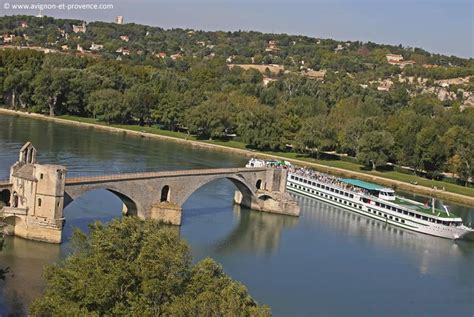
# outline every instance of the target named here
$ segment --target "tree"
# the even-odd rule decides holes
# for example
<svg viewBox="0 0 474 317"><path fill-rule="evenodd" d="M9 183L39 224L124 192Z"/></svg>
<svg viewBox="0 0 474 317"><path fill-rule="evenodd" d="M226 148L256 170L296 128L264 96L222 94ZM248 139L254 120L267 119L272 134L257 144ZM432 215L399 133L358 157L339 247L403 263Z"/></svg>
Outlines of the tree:
<svg viewBox="0 0 474 317"><path fill-rule="evenodd" d="M195 133L202 138L223 138L227 132L234 131L236 126L235 117L237 112L236 106L232 101L229 96L222 94L213 94L210 99L191 109L187 115L185 121L191 133Z"/></svg>
<svg viewBox="0 0 474 317"><path fill-rule="evenodd" d="M381 166L387 163L390 157L391 150L393 146L394 142L392 135L386 131L373 131L364 133L359 141L359 145L358 149L357 158L359 161L367 166L371 166L374 171L377 166Z"/></svg>
<svg viewBox="0 0 474 317"><path fill-rule="evenodd" d="M327 125L327 117L322 115L320 116L312 117L305 120L301 129L298 133L296 137L295 147L299 151L305 152L309 151L311 155L316 154L316 158L319 158L319 154L322 148L334 146L335 136L332 129Z"/></svg>
<svg viewBox="0 0 474 317"><path fill-rule="evenodd" d="M442 170L445 163L446 151L437 129L434 125L423 128L416 136L415 153L418 168L423 169L429 177L436 178Z"/></svg>
<svg viewBox="0 0 474 317"><path fill-rule="evenodd" d="M192 264L188 245L170 230L153 221L144 221L132 217L113 221L106 226L98 222L91 225L89 235L76 231L72 237L73 253L62 261L47 268L45 274L47 287L43 295L32 304L30 314L36 316L78 316L110 316L114 315L145 316L267 316L271 313L267 306L259 306L241 283L234 281L223 273L222 267L210 259L205 259L195 265Z"/></svg>
<svg viewBox="0 0 474 317"><path fill-rule="evenodd" d="M124 97L124 101L132 117L138 120L139 125L143 125L146 119L150 119L150 113L152 108L154 108L157 103L157 98L153 91L152 87L147 84L136 84L129 89L125 91Z"/></svg>
<svg viewBox="0 0 474 317"><path fill-rule="evenodd" d="M123 94L116 90L112 89L102 89L93 92L89 97L88 101L87 110L92 113L93 117L99 120L104 121L111 123L122 123L126 122L129 118L129 113L127 108L124 104L123 99Z"/></svg>
<svg viewBox="0 0 474 317"><path fill-rule="evenodd" d="M35 86L33 99L34 99L37 105L39 111L48 111L50 116L54 116L59 113L61 113L63 104L67 99L66 97L69 91L69 80L74 77L74 71L70 69L43 68L35 78L33 85Z"/></svg>
<svg viewBox="0 0 474 317"><path fill-rule="evenodd" d="M443 137L443 143L445 144L448 158L448 168L450 172L458 175L459 179L463 180L466 186L467 186L469 178L473 177L474 169L474 133L463 127L454 126L447 131Z"/></svg>
<svg viewBox="0 0 474 317"><path fill-rule="evenodd" d="M238 114L238 128L237 130L243 141L247 144L258 149L265 149L276 150L284 148L285 144L282 141L283 129L280 116L274 110L267 106L260 105L246 111L243 111Z"/></svg>

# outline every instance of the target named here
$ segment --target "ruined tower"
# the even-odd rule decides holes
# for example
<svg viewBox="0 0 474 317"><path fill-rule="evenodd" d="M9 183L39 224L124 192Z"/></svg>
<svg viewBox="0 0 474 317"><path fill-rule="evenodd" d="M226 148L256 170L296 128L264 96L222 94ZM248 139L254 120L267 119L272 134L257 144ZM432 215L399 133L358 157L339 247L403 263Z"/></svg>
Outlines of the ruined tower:
<svg viewBox="0 0 474 317"><path fill-rule="evenodd" d="M11 194L9 206L3 208L4 221L8 226L7 233L22 237L29 239L57 243L61 243L61 234L64 218L63 219L64 188L65 184L66 168L58 165L42 165L37 163L37 151L29 141L21 149L19 155L19 160L11 168L10 174Z"/></svg>

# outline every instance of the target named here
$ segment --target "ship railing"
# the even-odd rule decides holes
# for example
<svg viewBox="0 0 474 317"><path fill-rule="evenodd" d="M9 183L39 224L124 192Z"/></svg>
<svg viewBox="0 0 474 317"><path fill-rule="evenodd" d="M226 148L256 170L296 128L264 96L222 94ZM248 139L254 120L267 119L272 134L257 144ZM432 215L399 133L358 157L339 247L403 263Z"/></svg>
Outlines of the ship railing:
<svg viewBox="0 0 474 317"><path fill-rule="evenodd" d="M369 194L371 193L360 191L354 190L350 188L345 187L347 188L342 187L338 184L335 182L329 181L325 181L318 178L313 177L309 175L305 175L292 171L291 172L302 177L304 177L308 179L313 180L326 185L334 186L352 193L357 195L370 197L374 197L378 198L379 197Z"/></svg>

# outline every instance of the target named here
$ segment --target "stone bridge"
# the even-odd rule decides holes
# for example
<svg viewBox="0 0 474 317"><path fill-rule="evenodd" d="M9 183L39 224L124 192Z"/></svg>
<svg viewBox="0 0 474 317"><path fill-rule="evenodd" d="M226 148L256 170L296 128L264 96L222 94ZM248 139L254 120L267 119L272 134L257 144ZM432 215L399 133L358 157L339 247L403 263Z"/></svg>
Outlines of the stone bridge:
<svg viewBox="0 0 474 317"><path fill-rule="evenodd" d="M278 169L256 168L222 168L218 169L205 169L142 173L136 173L89 177L67 178L65 184L64 207L86 192L96 189L105 189L113 193L123 201L123 214L136 215L143 219L157 219L175 225L181 225L182 206L191 195L198 189L208 183L218 179L228 179L236 186L237 190L234 198L235 202L246 207L256 210L299 216L299 208L286 193L286 171Z"/></svg>
<svg viewBox="0 0 474 317"><path fill-rule="evenodd" d="M238 204L256 210L289 215L298 216L300 211L298 206L286 191L287 170L267 168L227 168L190 170L94 176L68 178L66 167L57 165L43 165L36 162L37 150L28 142L20 151L19 160L11 167L9 181L0 181L0 215L4 232L29 239L57 243L61 243L63 226L65 220L63 211L66 206L86 192L97 189L105 189L117 195L123 203L123 214L134 215L144 219L156 219L169 224L181 225L182 205L196 190L208 183L218 179L229 179L236 187L234 201Z"/></svg>

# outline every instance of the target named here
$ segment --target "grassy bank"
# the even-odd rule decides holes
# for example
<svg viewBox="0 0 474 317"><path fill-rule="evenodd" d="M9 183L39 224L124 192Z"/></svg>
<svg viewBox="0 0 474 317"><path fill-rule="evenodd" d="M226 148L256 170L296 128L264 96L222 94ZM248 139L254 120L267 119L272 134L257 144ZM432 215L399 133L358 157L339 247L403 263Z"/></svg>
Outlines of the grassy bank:
<svg viewBox="0 0 474 317"><path fill-rule="evenodd" d="M386 178L392 180L414 184L431 188L435 187L439 189L444 188L444 191L474 197L474 188L457 185L449 182L443 181L430 180L419 176L393 171L379 172L381 171L370 171L364 170L362 165L346 161L338 160L326 160L310 158L301 154L289 152L278 152L260 151L257 153L264 153L270 155L288 159L294 161L300 161L309 163L313 163L325 166L376 176ZM250 151L243 142L236 141L206 140L197 140L196 137L180 132L176 132L160 129L156 127L144 127L133 125L107 124L91 118L86 118L67 115L69 116L61 116L60 118L73 121L118 128L139 132L147 133L186 140L190 140L215 145L229 147L235 149L246 150Z"/></svg>
<svg viewBox="0 0 474 317"><path fill-rule="evenodd" d="M363 166L353 162L338 160L315 159L300 154L288 152L258 151L248 149L243 142L232 140L228 141L216 140L199 140L194 136L184 133L165 130L155 127L145 127L134 125L108 124L94 119L67 115L53 118L37 114L23 113L0 108L0 112L12 115L21 115L39 119L79 125L80 126L93 126L116 132L123 132L130 131L130 134L146 137L155 137L171 141L202 147L209 149L228 152L249 157L257 157L267 159L271 158L288 160L295 164L307 166L320 171L343 177L354 178L372 182L406 191L435 197L463 204L474 206L474 188L461 186L447 181L439 181L431 180L418 176L397 171L370 171L364 170Z"/></svg>

